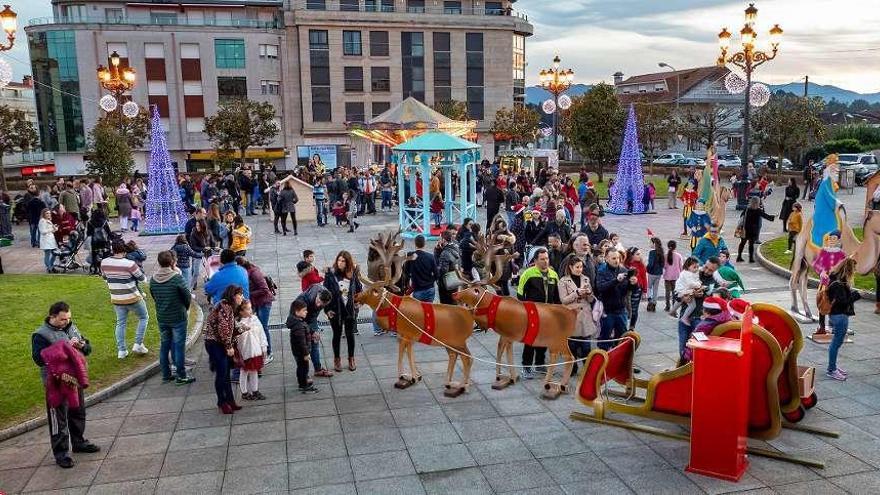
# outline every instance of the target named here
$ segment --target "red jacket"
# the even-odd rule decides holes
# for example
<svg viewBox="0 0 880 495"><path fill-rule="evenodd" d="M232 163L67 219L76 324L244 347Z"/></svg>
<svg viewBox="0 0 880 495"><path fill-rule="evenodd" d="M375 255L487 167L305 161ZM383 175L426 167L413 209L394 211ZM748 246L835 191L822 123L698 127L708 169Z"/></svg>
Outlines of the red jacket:
<svg viewBox="0 0 880 495"><path fill-rule="evenodd" d="M640 261L631 261L627 263L627 267L631 268L636 270L636 276L638 281L638 285L641 289L643 293L647 293L647 272L646 267L644 263Z"/></svg>
<svg viewBox="0 0 880 495"><path fill-rule="evenodd" d="M54 408L66 403L69 408L75 409L80 407L79 396L79 388L87 388L89 384L87 366L83 355L66 340L59 340L40 352L41 357L45 363L47 374L45 385L47 402L50 407ZM63 373L75 378L79 385L61 381Z"/></svg>
<svg viewBox="0 0 880 495"><path fill-rule="evenodd" d="M301 278L301 288L302 292L307 291L312 286L316 284L322 284L324 279L316 268L310 264L304 261L300 261L297 265L298 274Z"/></svg>

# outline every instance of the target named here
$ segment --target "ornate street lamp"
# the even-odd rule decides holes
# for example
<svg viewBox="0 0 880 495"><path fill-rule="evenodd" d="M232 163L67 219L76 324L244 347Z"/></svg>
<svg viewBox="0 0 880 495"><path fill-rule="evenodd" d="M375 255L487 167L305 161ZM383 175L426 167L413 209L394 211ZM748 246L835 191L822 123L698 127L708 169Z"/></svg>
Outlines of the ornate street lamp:
<svg viewBox="0 0 880 495"><path fill-rule="evenodd" d="M0 27L6 33L7 43L4 44L0 44L0 51L5 51L9 50L13 47L15 38L15 33L17 29L17 14L13 11L11 9L9 5L4 5L4 9L0 13Z"/></svg>
<svg viewBox="0 0 880 495"><path fill-rule="evenodd" d="M730 53L732 35L725 26L718 35L718 39L721 52L717 60L717 65L722 67L731 64L743 70L746 77L746 84L744 93L743 130L742 148L741 152L742 164L740 179L736 184L738 201L737 209L744 209L748 203L744 195L747 184L749 154L750 146L749 142L750 132L750 102L752 83L752 73L759 66L775 58L780 44L783 31L777 23L769 31L770 51L758 49L756 42L757 34L754 28L757 18L758 11L752 2L745 10L745 23L740 32L741 51Z"/></svg>
<svg viewBox="0 0 880 495"><path fill-rule="evenodd" d="M560 96L571 87L574 77L574 72L570 69L560 69L561 58L557 55L553 60L553 64L551 68L541 70L539 74L539 83L541 87L551 93L554 97L551 105L549 101L544 103L544 112L553 114L553 149L558 149L558 116L560 105ZM566 100L563 109L568 108L570 102L566 96Z"/></svg>
<svg viewBox="0 0 880 495"><path fill-rule="evenodd" d="M120 111L119 125L121 130L123 121L122 114L129 117L137 114L137 106L132 102L128 102L123 105L122 99L123 95L135 86L136 78L136 74L134 69L127 66L121 67L121 58L115 50L110 56L110 67L107 68L100 64L97 70L97 76L99 84L112 94L101 98L100 103L101 108L108 112L116 111Z"/></svg>

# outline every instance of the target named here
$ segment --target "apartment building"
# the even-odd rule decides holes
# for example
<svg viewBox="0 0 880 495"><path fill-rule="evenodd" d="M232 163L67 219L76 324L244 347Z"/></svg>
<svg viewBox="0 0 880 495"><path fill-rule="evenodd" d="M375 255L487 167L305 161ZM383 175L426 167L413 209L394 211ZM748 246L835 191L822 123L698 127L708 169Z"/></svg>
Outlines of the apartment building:
<svg viewBox="0 0 880 495"><path fill-rule="evenodd" d="M59 175L83 172L87 134L102 112L97 102L106 92L97 84L96 71L115 52L136 71L137 82L129 97L140 105L156 105L163 120L173 161L182 169L195 170L213 168L213 148L204 132L204 117L214 114L223 99L240 97L269 102L275 107L281 133L267 147L249 151L248 160L272 161L280 168L291 168L312 149L323 149L338 164L364 164L388 152L347 134L345 122L367 120L412 95L429 105L448 99L467 101L478 124L479 140L491 157L492 143L488 130L496 110L522 98L524 92L525 38L533 32L526 18L512 10L513 2L381 0L195 0L182 3L165 1L53 0L53 18L31 20L26 28L34 77L43 84L34 88L43 149L54 152ZM138 150L135 164L144 171L149 152Z"/></svg>

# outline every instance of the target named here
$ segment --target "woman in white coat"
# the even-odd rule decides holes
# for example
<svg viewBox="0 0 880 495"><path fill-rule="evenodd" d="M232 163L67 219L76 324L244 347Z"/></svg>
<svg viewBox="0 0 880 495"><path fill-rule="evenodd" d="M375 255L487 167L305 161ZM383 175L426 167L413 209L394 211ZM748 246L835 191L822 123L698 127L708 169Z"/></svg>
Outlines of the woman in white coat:
<svg viewBox="0 0 880 495"><path fill-rule="evenodd" d="M54 252L58 247L55 237L57 226L52 221L52 214L50 208L43 208L38 225L38 229L40 237L40 249L44 251L44 263L47 273L55 273L54 265L55 257Z"/></svg>
<svg viewBox="0 0 880 495"><path fill-rule="evenodd" d="M563 268L563 275L558 284L559 297L562 304L571 309L577 311L577 315L575 331L569 341L569 347L575 359L585 358L590 353L590 338L594 337L598 332L592 311L595 297L588 277L583 274L584 267L582 259L576 257L570 257ZM572 371L573 375L577 374L579 364L575 363Z"/></svg>

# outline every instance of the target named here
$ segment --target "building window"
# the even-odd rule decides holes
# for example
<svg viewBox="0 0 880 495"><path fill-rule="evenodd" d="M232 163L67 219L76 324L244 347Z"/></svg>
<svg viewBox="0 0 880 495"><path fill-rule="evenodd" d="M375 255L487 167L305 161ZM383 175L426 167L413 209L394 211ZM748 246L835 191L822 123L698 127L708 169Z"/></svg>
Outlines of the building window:
<svg viewBox="0 0 880 495"><path fill-rule="evenodd" d="M461 14L462 12L461 1L444 1L444 14Z"/></svg>
<svg viewBox="0 0 880 495"><path fill-rule="evenodd" d="M221 103L227 101L234 99L247 99L247 82L246 77L228 77L220 76L217 78L218 98Z"/></svg>
<svg viewBox="0 0 880 495"><path fill-rule="evenodd" d="M278 45L266 44L259 44L259 54L260 58L277 59L278 57Z"/></svg>
<svg viewBox="0 0 880 495"><path fill-rule="evenodd" d="M525 104L525 37L521 35L513 35L513 78L514 100L515 104Z"/></svg>
<svg viewBox="0 0 880 495"><path fill-rule="evenodd" d="M340 10L343 11L355 11L355 12L360 10L359 5L359 0L340 0Z"/></svg>
<svg viewBox="0 0 880 495"><path fill-rule="evenodd" d="M390 108L390 102L372 102L372 117L376 117L389 110Z"/></svg>
<svg viewBox="0 0 880 495"><path fill-rule="evenodd" d="M344 90L347 92L363 92L363 68L359 66L346 66L344 69Z"/></svg>
<svg viewBox="0 0 880 495"><path fill-rule="evenodd" d="M371 67L371 92L390 92L390 67Z"/></svg>
<svg viewBox="0 0 880 495"><path fill-rule="evenodd" d="M343 31L343 55L354 56L358 56L362 55L362 48L361 31Z"/></svg>
<svg viewBox="0 0 880 495"><path fill-rule="evenodd" d="M186 131L190 133L196 133L204 131L205 119L202 117L186 117Z"/></svg>
<svg viewBox="0 0 880 495"><path fill-rule="evenodd" d="M365 122L364 106L364 102L345 102L345 120L349 122Z"/></svg>
<svg viewBox="0 0 880 495"><path fill-rule="evenodd" d="M387 31L370 31L370 56L389 56L389 35Z"/></svg>
<svg viewBox="0 0 880 495"><path fill-rule="evenodd" d="M215 54L216 68L221 69L241 69L245 68L245 44L243 39L215 39Z"/></svg>
<svg viewBox="0 0 880 495"><path fill-rule="evenodd" d="M105 18L107 23L120 23L124 22L124 10L120 8L105 8Z"/></svg>
<svg viewBox="0 0 880 495"><path fill-rule="evenodd" d="M486 1L485 4L485 14L490 15L503 15L504 11L503 7L502 2L496 1Z"/></svg>
<svg viewBox="0 0 880 495"><path fill-rule="evenodd" d="M326 0L306 0L306 10L326 10Z"/></svg>
<svg viewBox="0 0 880 495"><path fill-rule="evenodd" d="M407 0L407 12L412 13L425 13L425 4L424 0Z"/></svg>
<svg viewBox="0 0 880 495"><path fill-rule="evenodd" d="M178 25L178 17L177 13L171 12L151 12L150 15L151 24L158 25Z"/></svg>
<svg viewBox="0 0 880 495"><path fill-rule="evenodd" d="M365 10L371 12L394 12L394 0L365 0Z"/></svg>
<svg viewBox="0 0 880 495"><path fill-rule="evenodd" d="M261 80L261 95L280 95L280 81L266 80Z"/></svg>
<svg viewBox="0 0 880 495"><path fill-rule="evenodd" d="M312 86L312 118L313 122L331 122L332 120L330 93L330 87L320 87Z"/></svg>
<svg viewBox="0 0 880 495"><path fill-rule="evenodd" d="M329 43L328 30L309 30L309 41L311 73L310 77L312 88L312 122L332 122L332 114L329 61Z"/></svg>
<svg viewBox="0 0 880 495"><path fill-rule="evenodd" d="M401 38L402 60L402 74L403 98L411 96L419 100L424 102L425 96L424 61L424 33L420 32L401 32Z"/></svg>
<svg viewBox="0 0 880 495"><path fill-rule="evenodd" d="M61 11L62 15L67 22L74 22L85 21L87 17L87 12L85 4L73 4L71 5L61 5Z"/></svg>
<svg viewBox="0 0 880 495"><path fill-rule="evenodd" d="M434 102L437 103L445 101L450 101L452 96L451 87L451 34L447 32L433 32L433 47L434 51L433 55L434 73Z"/></svg>
<svg viewBox="0 0 880 495"><path fill-rule="evenodd" d="M466 69L467 103L469 116L475 119L480 120L484 119L484 69L483 46L483 33L466 33Z"/></svg>

